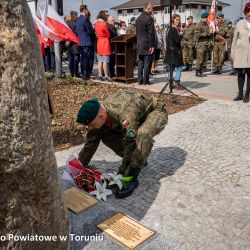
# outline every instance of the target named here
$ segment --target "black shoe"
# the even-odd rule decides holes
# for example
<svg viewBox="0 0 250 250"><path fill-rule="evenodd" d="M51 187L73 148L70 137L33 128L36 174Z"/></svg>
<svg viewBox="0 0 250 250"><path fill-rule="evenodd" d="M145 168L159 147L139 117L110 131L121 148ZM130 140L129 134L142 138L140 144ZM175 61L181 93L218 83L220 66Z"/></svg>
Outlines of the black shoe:
<svg viewBox="0 0 250 250"><path fill-rule="evenodd" d="M249 92L247 95L246 93L243 99L243 102L246 103L250 102L249 101Z"/></svg>
<svg viewBox="0 0 250 250"><path fill-rule="evenodd" d="M147 85L152 85L154 83L148 82L143 84Z"/></svg>
<svg viewBox="0 0 250 250"><path fill-rule="evenodd" d="M104 78L101 76L99 76L98 80L99 78L99 81L104 81Z"/></svg>
<svg viewBox="0 0 250 250"><path fill-rule="evenodd" d="M90 77L88 76L81 76L82 80L86 80L84 81L89 80L90 80Z"/></svg>
<svg viewBox="0 0 250 250"><path fill-rule="evenodd" d="M235 75L235 72L233 71L228 74L230 75Z"/></svg>
<svg viewBox="0 0 250 250"><path fill-rule="evenodd" d="M74 77L76 78L80 78L82 77L78 74L75 74Z"/></svg>
<svg viewBox="0 0 250 250"><path fill-rule="evenodd" d="M240 101L243 100L243 97L239 95L232 100L236 101Z"/></svg>
<svg viewBox="0 0 250 250"><path fill-rule="evenodd" d="M111 79L109 77L105 77L104 80L104 81L109 82L111 82Z"/></svg>
<svg viewBox="0 0 250 250"><path fill-rule="evenodd" d="M138 82L139 85L142 85L143 83L142 79L141 81Z"/></svg>
<svg viewBox="0 0 250 250"><path fill-rule="evenodd" d="M189 66L186 66L183 70L183 72L189 71Z"/></svg>
<svg viewBox="0 0 250 250"><path fill-rule="evenodd" d="M161 73L157 70L155 70L154 73Z"/></svg>
<svg viewBox="0 0 250 250"><path fill-rule="evenodd" d="M196 70L196 75L194 76L199 77L204 77L204 76L200 71Z"/></svg>
<svg viewBox="0 0 250 250"><path fill-rule="evenodd" d="M222 66L221 66L219 67L218 68L218 74L222 74Z"/></svg>
<svg viewBox="0 0 250 250"><path fill-rule="evenodd" d="M219 74L220 70L219 72L219 67L216 67L216 70L213 71L213 74Z"/></svg>
<svg viewBox="0 0 250 250"><path fill-rule="evenodd" d="M135 189L136 188L138 187L139 183L138 179L137 178L133 178L131 182L130 180L130 183L123 183L123 185L121 191L117 185L114 186L114 193L117 198L122 199L127 197L131 195Z"/></svg>

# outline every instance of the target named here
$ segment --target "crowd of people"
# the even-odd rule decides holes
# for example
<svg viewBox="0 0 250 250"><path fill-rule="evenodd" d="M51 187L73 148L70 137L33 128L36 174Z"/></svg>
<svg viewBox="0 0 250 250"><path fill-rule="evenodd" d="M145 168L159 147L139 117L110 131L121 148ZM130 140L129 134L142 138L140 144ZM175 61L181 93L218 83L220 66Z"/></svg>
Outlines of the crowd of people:
<svg viewBox="0 0 250 250"><path fill-rule="evenodd" d="M249 51L250 9L250 3L246 4L244 11L246 18L239 18L235 28L231 22L225 21L224 14L218 14L216 24L218 25L216 30L211 29L207 24L209 13L206 12L201 15L201 21L195 24L191 15L187 19L187 24L183 24L180 15L174 14L172 18L172 31L169 24L165 26L154 23L153 10L153 5L150 3L145 4L142 14L138 18L132 17L128 26L124 21L116 22L114 17L105 10L100 11L96 20L92 24L90 19L91 15L86 5L80 5L80 15L75 11L71 11L70 16L65 17L65 21L68 25L77 35L80 41L79 46L73 42L66 42L65 47L68 51L69 64L70 72L73 77L80 77L85 80L89 79L92 73L94 61L98 61L98 76L100 81L110 81L116 75L115 70L115 49L112 40L115 37L126 34L133 34L137 36L137 45L133 59L138 67L138 84L152 84L149 80L151 74L158 74L158 61L162 57L170 78L170 68L174 69L175 73L173 88L180 88L181 76L183 71L193 71L194 59L196 59L195 68L196 70L195 77L205 77L208 65L208 61L211 57L212 65L214 74L221 74L224 63L226 58L230 58L232 70L230 74L238 74L239 95L234 99L235 101L244 99L244 102L248 102L250 89L249 74L249 64L250 60ZM45 52L49 55L45 62L47 69L51 69L54 56L52 48L46 48ZM243 90L246 74L247 76L247 89L243 99ZM243 45L239 45L239 40ZM78 70L80 63L80 73Z"/></svg>

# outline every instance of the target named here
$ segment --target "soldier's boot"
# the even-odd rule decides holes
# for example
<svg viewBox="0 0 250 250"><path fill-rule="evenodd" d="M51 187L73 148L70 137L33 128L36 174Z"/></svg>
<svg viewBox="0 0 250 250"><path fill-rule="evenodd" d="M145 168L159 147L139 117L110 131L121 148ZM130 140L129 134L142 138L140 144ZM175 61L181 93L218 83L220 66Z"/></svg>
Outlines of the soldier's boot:
<svg viewBox="0 0 250 250"><path fill-rule="evenodd" d="M207 75L202 72L204 71L200 71L201 78L202 77L207 77Z"/></svg>
<svg viewBox="0 0 250 250"><path fill-rule="evenodd" d="M198 69L197 71L196 69L196 72L195 76L198 77L203 77Z"/></svg>
<svg viewBox="0 0 250 250"><path fill-rule="evenodd" d="M189 71L192 71L193 70L192 65L191 63L189 66Z"/></svg>
<svg viewBox="0 0 250 250"><path fill-rule="evenodd" d="M218 73L216 74L222 74L222 66L219 66L218 69Z"/></svg>
<svg viewBox="0 0 250 250"><path fill-rule="evenodd" d="M219 74L219 67L217 65L216 68L213 72L213 74Z"/></svg>
<svg viewBox="0 0 250 250"><path fill-rule="evenodd" d="M124 175L126 176L124 177L132 177L132 179L127 183L123 183L121 191L118 186L119 185L115 185L115 192L114 192L116 197L121 199L124 198L125 198L131 195L135 189L136 188L137 188L139 184L138 177L140 170L139 168L135 168L131 166L127 168Z"/></svg>

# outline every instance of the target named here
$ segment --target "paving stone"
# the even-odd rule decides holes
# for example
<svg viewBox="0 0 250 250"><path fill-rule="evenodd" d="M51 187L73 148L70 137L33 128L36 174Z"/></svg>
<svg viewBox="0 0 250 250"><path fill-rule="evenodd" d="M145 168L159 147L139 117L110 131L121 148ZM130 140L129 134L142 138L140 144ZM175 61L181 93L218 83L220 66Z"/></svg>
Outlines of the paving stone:
<svg viewBox="0 0 250 250"><path fill-rule="evenodd" d="M123 200L118 200L113 197L108 199L106 205L128 214L140 221L146 226L156 229L159 235L165 237L161 244L167 248L144 248L148 249L167 249L171 241L178 243L178 249L250 249L250 156L249 152L250 144L250 112L249 105L238 103L214 100L210 100L202 104L182 112L170 116L168 125L161 134L156 137L154 147L148 161L148 166L143 168L139 177L140 183L134 194ZM96 155L92 161L105 173L107 168L113 171L117 170L121 163L121 158L101 144ZM76 152L82 147L78 147L64 152L58 152L56 155L60 166L65 165L61 159L66 159L72 152Z"/></svg>

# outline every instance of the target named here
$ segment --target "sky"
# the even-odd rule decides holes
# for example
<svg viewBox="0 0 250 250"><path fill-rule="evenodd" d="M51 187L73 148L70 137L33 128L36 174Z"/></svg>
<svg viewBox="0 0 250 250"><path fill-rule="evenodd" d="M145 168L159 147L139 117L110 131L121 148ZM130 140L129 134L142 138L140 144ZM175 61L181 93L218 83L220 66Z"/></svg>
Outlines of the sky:
<svg viewBox="0 0 250 250"><path fill-rule="evenodd" d="M111 8L115 6L126 2L126 0L83 0L84 4L87 4L92 16L92 22L96 17L99 11L104 9L109 11L112 15L113 15L117 14L115 12L108 10ZM242 1L243 7L246 5L244 4L250 1L250 0L224 0L220 0L222 1L231 4L231 6L224 9L225 18L235 21L241 14L242 16L241 5L241 1ZM75 10L79 12L79 7L82 2L82 0L63 0L64 2L64 15L68 15L71 10Z"/></svg>
<svg viewBox="0 0 250 250"><path fill-rule="evenodd" d="M104 9L108 9L109 10L110 8L123 3L127 1L125 0L83 0L84 4L87 4L92 16L92 21L96 17L99 11L100 10ZM224 9L225 18L233 20L238 19L236 18L240 16L240 13L242 13L241 8L241 0L222 0L223 2L231 4L231 6ZM78 10L79 6L80 5L82 1L80 0L64 0L64 14L68 14L70 10ZM242 0L243 4L243 8L245 4L245 3L250 1L250 0ZM110 11L112 14L116 14L114 12Z"/></svg>

